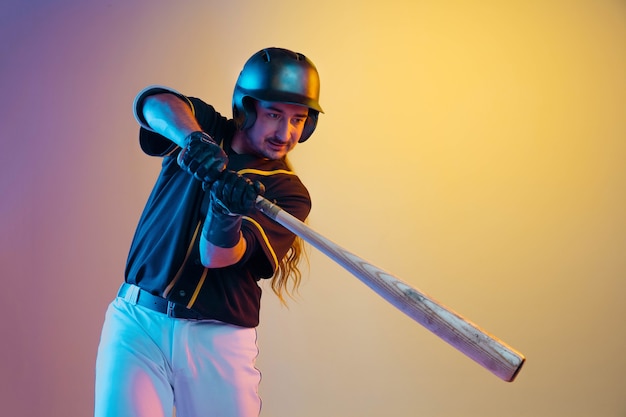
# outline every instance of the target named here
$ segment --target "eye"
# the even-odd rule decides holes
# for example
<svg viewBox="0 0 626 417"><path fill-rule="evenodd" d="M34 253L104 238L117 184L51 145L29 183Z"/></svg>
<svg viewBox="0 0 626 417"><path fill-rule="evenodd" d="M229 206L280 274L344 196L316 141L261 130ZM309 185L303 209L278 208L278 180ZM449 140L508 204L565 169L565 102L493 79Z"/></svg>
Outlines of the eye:
<svg viewBox="0 0 626 417"><path fill-rule="evenodd" d="M293 124L298 125L303 124L306 120L306 118L300 117L295 117L297 118L293 118L292 121Z"/></svg>

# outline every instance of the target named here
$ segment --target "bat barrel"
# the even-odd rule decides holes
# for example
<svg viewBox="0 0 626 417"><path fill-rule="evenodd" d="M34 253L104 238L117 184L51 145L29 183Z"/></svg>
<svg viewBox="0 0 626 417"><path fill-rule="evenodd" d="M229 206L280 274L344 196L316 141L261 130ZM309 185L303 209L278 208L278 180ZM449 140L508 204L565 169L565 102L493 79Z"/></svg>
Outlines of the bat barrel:
<svg viewBox="0 0 626 417"><path fill-rule="evenodd" d="M348 251L320 234L276 205L259 196L256 208L325 254L347 270L387 301L458 350L505 381L510 382L515 379L525 361L525 356L429 296L417 290L398 278L386 272Z"/></svg>

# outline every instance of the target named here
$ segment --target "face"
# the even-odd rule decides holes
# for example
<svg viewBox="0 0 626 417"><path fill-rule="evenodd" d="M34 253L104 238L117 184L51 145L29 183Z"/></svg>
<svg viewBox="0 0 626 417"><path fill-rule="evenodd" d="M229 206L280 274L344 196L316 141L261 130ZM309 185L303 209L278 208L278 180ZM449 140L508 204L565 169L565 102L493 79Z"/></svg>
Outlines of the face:
<svg viewBox="0 0 626 417"><path fill-rule="evenodd" d="M308 113L308 108L300 105L275 102L255 101L256 119L252 127L244 131L237 131L233 140L232 147L235 152L242 154L254 154L261 157L275 160L283 157L295 147L302 134Z"/></svg>

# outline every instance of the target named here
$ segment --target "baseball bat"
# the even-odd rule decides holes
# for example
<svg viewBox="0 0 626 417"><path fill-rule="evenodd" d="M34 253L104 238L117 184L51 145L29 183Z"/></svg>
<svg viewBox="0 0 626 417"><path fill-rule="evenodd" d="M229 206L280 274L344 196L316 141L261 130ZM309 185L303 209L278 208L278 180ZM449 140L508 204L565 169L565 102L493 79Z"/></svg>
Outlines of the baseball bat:
<svg viewBox="0 0 626 417"><path fill-rule="evenodd" d="M519 352L431 297L343 248L315 231L310 227L275 204L260 196L256 199L256 208L269 217L322 252L355 276L387 301L455 348L503 380L509 382L515 379L525 361L525 357Z"/></svg>

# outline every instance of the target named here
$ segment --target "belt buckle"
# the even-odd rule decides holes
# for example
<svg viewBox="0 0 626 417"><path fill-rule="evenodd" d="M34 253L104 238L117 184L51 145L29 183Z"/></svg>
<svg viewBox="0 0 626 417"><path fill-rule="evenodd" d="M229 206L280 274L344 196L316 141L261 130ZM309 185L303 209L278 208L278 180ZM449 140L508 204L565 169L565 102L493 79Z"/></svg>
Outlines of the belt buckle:
<svg viewBox="0 0 626 417"><path fill-rule="evenodd" d="M167 316L170 318L176 318L175 315L174 309L175 307L175 303L168 301L167 306Z"/></svg>

